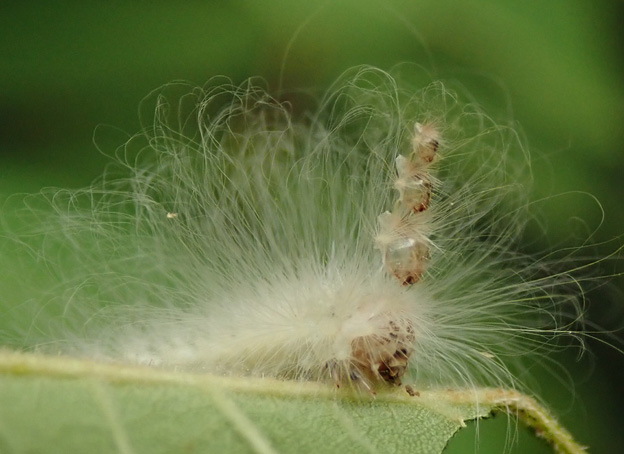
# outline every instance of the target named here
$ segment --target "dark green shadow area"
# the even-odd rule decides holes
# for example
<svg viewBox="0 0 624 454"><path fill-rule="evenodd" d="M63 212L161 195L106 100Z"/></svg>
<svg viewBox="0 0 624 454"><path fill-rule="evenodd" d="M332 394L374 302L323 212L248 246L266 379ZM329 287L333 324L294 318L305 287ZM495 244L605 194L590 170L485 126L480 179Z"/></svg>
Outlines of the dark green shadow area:
<svg viewBox="0 0 624 454"><path fill-rule="evenodd" d="M552 454L553 450L546 442L535 436L534 432L524 426L520 423L504 414L498 414L490 418L468 422L467 427L461 430L452 438L444 451L445 454L483 454L494 453L517 454Z"/></svg>

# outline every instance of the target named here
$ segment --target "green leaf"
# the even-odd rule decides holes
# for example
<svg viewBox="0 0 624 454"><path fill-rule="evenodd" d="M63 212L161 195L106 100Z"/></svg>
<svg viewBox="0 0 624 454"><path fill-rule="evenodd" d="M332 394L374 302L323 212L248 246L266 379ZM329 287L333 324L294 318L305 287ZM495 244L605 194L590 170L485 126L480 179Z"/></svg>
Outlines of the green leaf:
<svg viewBox="0 0 624 454"><path fill-rule="evenodd" d="M334 389L326 384L188 374L163 371L155 369L104 364L61 357L50 357L0 351L0 453L118 453L127 454L150 453L291 453L346 453L401 452L433 454L442 452L448 441L466 420L483 417L502 407L519 410L509 398L529 399L512 391L490 390L413 392L409 395L403 387L376 395ZM532 413L524 407L518 414Z"/></svg>

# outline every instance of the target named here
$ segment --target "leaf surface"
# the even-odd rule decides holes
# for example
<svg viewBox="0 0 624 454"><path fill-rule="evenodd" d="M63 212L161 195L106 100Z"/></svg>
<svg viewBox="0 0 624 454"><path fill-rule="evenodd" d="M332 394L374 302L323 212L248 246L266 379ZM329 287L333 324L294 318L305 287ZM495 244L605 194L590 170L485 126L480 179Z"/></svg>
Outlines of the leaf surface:
<svg viewBox="0 0 624 454"><path fill-rule="evenodd" d="M487 415L492 408L463 404L452 404L427 393L412 397L402 389L374 396L338 390L323 384L285 382L267 379L240 379L166 372L155 369L102 364L59 357L0 352L0 453L124 453L197 453L218 452L241 453L344 453L403 452L432 454L442 452L448 441L466 420Z"/></svg>

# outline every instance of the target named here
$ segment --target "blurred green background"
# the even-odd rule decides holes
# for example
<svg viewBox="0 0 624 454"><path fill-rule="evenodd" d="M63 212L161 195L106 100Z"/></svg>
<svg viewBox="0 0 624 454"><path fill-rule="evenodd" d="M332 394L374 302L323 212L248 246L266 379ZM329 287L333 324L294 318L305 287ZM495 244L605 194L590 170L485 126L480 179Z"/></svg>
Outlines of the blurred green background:
<svg viewBox="0 0 624 454"><path fill-rule="evenodd" d="M437 77L465 86L494 116L515 117L531 148L535 185L533 199L571 191L587 191L599 199L607 215L595 241L608 241L624 233L624 80L623 3L614 1L538 0L394 1L351 0L320 3L289 0L280 1L258 0L219 2L26 2L0 5L0 200L16 192L35 192L45 186L84 187L100 174L108 159L93 144L93 133L97 125L108 124L130 134L139 131L138 104L149 91L176 79L201 84L214 75L227 75L237 83L250 76L263 76L271 87L323 89L347 67L365 63L386 68L401 62L418 62ZM597 453L624 452L621 411L624 406L624 356L598 342L589 342L592 353L579 362L573 353L560 359L573 376L574 388L568 390L569 379L563 375L561 383L546 375L538 390L578 437ZM576 217L583 219L590 231L598 225L601 211L591 197L582 197L554 197L546 206L546 232L528 242L527 249L541 250L569 236ZM624 325L624 283L620 277L592 293L591 319L604 328L615 329ZM481 453L502 451L501 441L488 448L489 431L506 432L504 419L480 424ZM452 442L449 452L473 452L475 433L465 432ZM513 452L538 452L532 439L523 436ZM614 250L623 238L597 249L599 254ZM607 274L618 270L616 264L601 270ZM98 141L108 154L115 149Z"/></svg>

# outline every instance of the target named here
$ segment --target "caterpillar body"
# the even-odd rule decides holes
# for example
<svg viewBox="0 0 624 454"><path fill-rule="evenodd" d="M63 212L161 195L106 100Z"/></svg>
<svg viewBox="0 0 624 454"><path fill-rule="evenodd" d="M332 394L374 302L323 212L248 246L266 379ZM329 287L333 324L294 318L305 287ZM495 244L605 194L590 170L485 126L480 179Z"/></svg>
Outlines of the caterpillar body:
<svg viewBox="0 0 624 454"><path fill-rule="evenodd" d="M549 260L527 257L514 251L528 217L526 197L530 161L513 128L497 125L476 106L460 102L459 96L438 82L417 89L402 86L392 74L369 67L350 70L322 99L315 114L295 121L287 108L250 82L239 86L215 82L171 102L160 92L151 127L129 141L116 155L116 166L87 190L50 192L28 198L18 233L11 236L26 267L38 260L50 272L39 293L20 305L20 312L31 305L31 322L4 333L8 343L32 349L204 373L274 377L352 385L372 390L408 380L421 386L515 385L514 364L524 353L539 350L554 338L572 333L582 313L578 297L565 289L575 278L565 273L548 273Z"/></svg>

